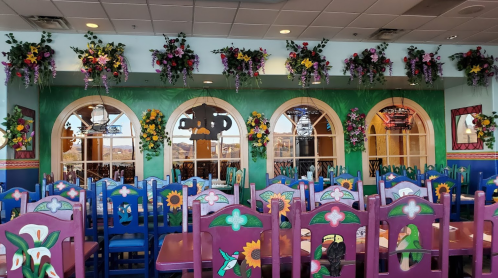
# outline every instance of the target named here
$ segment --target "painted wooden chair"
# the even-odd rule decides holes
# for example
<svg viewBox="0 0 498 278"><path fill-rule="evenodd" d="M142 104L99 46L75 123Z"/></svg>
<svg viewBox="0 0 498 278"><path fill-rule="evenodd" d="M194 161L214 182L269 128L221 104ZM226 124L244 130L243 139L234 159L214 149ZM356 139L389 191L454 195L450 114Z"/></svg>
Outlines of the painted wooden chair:
<svg viewBox="0 0 498 278"><path fill-rule="evenodd" d="M314 192L314 187L310 187L310 211L315 209L318 206L315 204L323 205L329 203L342 203L348 205L352 207L355 202L358 202L358 207L361 211L365 209L364 202L363 186L362 181L358 181L357 185L358 191L349 190L339 185L334 185L329 187L322 191L318 192Z"/></svg>
<svg viewBox="0 0 498 278"><path fill-rule="evenodd" d="M361 178L361 174L359 170L356 177L351 175L352 174L345 173L338 176L334 178L333 183L335 185L340 185L345 188L351 190L357 190L357 182L362 179Z"/></svg>
<svg viewBox="0 0 498 278"><path fill-rule="evenodd" d="M381 164L380 167L380 174L383 175L387 174L388 173L392 172L392 169L390 165L388 165L386 166Z"/></svg>
<svg viewBox="0 0 498 278"><path fill-rule="evenodd" d="M170 184L170 179L169 175L167 175L165 180L152 176L145 179L144 180L147 184L147 191L148 201L149 203L153 203L153 191L152 187L153 181L156 181L157 187L160 188L166 185ZM137 187L141 188L143 181L138 181L138 177L136 175L134 178L134 186ZM149 211L149 215L151 215L153 211ZM139 202L141 201L139 198Z"/></svg>
<svg viewBox="0 0 498 278"><path fill-rule="evenodd" d="M43 179L47 180L46 181L46 184L50 184L55 182L53 181L55 181L53 172L49 173L51 174L43 173Z"/></svg>
<svg viewBox="0 0 498 278"><path fill-rule="evenodd" d="M461 180L462 188L462 192L464 192L467 194L469 194L470 176L471 171L471 167L470 165L466 167L462 166L457 168L456 169L455 171L461 174Z"/></svg>
<svg viewBox="0 0 498 278"><path fill-rule="evenodd" d="M433 202L439 202L440 196L444 193L451 193L451 201L450 199L452 213L451 211L450 217L452 221L460 221L461 217L461 207L462 203L461 196L462 198L461 189L461 183L459 179L460 177L459 173L457 173L457 179L452 179L446 176L442 175L436 179L430 180L433 190ZM473 197L472 202L473 204Z"/></svg>
<svg viewBox="0 0 498 278"><path fill-rule="evenodd" d="M323 177L319 177L319 179L317 183L311 182L313 181L303 180L303 179L291 182L288 186L294 189L299 189L299 185L304 182L305 188L305 198L307 205L307 210L310 210L310 187L313 186L315 192L319 192L324 190L324 182Z"/></svg>
<svg viewBox="0 0 498 278"><path fill-rule="evenodd" d="M123 185L123 181L116 181L112 179L108 178L103 178L95 182L96 186L96 194L97 198L101 198L103 193L102 192L109 189L112 189L118 186Z"/></svg>
<svg viewBox="0 0 498 278"><path fill-rule="evenodd" d="M368 198L368 212L355 210L349 205L338 202L328 203L308 212L301 212L299 199L294 199L294 206L295 210L293 222L296 223L293 230L292 259L292 277L297 278L301 277L302 240L301 229L305 229L309 230L311 236L310 241L310 249L309 253L311 264L309 277L355 277L357 268L356 263L357 232L360 227L366 227L366 241L365 266L364 271L365 277L369 277L368 271L380 262L372 259L378 252L379 245L373 245L375 241L374 237L376 233L375 228L378 232L378 223L373 222L374 217L370 217L370 211L375 211L379 206L379 197L375 195Z"/></svg>
<svg viewBox="0 0 498 278"><path fill-rule="evenodd" d="M441 165L438 169L437 164L431 165L425 164L424 169L424 173L425 173L429 171L438 171L441 167Z"/></svg>
<svg viewBox="0 0 498 278"><path fill-rule="evenodd" d="M371 220L378 225L374 230L374 247L378 250L379 246L379 226L380 221L385 221L389 224L387 251L388 256L387 271L379 273L379 252L374 250L374 264L370 270L374 278L381 277L428 277L447 278L449 266L449 239L450 203L450 195L444 192L441 197L441 204L432 203L420 197L414 196L405 196L386 206L374 207L372 213L369 209ZM437 259L439 263L437 270L432 270L432 264L433 234L433 223L439 219L439 253ZM407 234L398 242L400 231Z"/></svg>
<svg viewBox="0 0 498 278"><path fill-rule="evenodd" d="M423 187L418 183L414 183L406 180L402 180L394 184L396 185L386 188L386 181L380 181L380 189L379 194L381 199L381 203L384 207L387 203L387 199L389 199L393 202L400 198L404 196L411 195L426 198L429 202L433 201L432 189L432 185L430 181L427 182L427 187ZM398 177L401 178L408 178L404 177Z"/></svg>
<svg viewBox="0 0 498 278"><path fill-rule="evenodd" d="M107 278L111 275L141 274L145 277L149 277L150 266L153 261L153 235L149 235L148 230L148 217L143 217L143 224L139 223L139 213L140 207L143 211L143 215L147 215L148 206L147 201L146 181L142 183L142 188L138 188L131 185L120 185L112 189L103 190L103 209L104 219L109 219L111 216L114 220L112 224L104 220L104 269L105 273L104 277ZM117 260L117 255L124 252L133 253L142 252L145 254L140 258L134 256L130 259L123 259ZM141 268L125 269L116 267L120 264L129 264L131 263L140 263L145 266ZM109 268L109 261L112 261L113 268ZM138 203L140 196L142 200L141 204ZM108 204L108 198L112 202ZM111 255L111 260L109 260L109 255ZM111 206L110 211L108 206Z"/></svg>
<svg viewBox="0 0 498 278"><path fill-rule="evenodd" d="M239 186L239 203L241 203L244 199L245 201L244 191L245 193L245 183L246 169L244 168L242 169L237 171L235 175L235 184L238 184ZM232 190L232 194L235 194L235 190L236 189Z"/></svg>
<svg viewBox="0 0 498 278"><path fill-rule="evenodd" d="M438 178L442 176L445 176L445 173L441 173L435 170L429 170L424 173L425 179L426 180L433 180Z"/></svg>
<svg viewBox="0 0 498 278"><path fill-rule="evenodd" d="M237 169L236 167L227 167L226 182L227 186L233 186L235 183L235 176Z"/></svg>
<svg viewBox="0 0 498 278"><path fill-rule="evenodd" d="M498 190L498 175L495 175L490 177L486 179L483 178L483 174L481 171L479 174L478 190L481 190L485 192L486 201L486 205L493 202L498 203L498 195L494 197L494 193L497 188Z"/></svg>
<svg viewBox="0 0 498 278"><path fill-rule="evenodd" d="M420 187L422 186L421 178L423 177L419 176L418 176L416 180L413 180L409 178L406 176L397 176L393 179L389 179L389 177L384 177L386 178L381 180L384 181L385 188L390 188L399 183L404 181L408 182L413 183ZM380 189L380 185L379 183L379 187Z"/></svg>
<svg viewBox="0 0 498 278"><path fill-rule="evenodd" d="M190 189L189 190L189 195L193 195L198 194L203 191L211 188L212 186L212 174L209 174L209 179L207 180L197 177L193 177L186 180L179 182L183 185L187 185Z"/></svg>
<svg viewBox="0 0 498 278"><path fill-rule="evenodd" d="M296 173L294 178L291 178L283 175L279 175L271 179L270 180L269 175L270 174L266 173L266 186L270 186L270 185L279 183L284 184L290 184L293 182L297 181L298 179L297 173Z"/></svg>
<svg viewBox="0 0 498 278"><path fill-rule="evenodd" d="M439 172L444 174L454 179L455 178L456 168L456 164L455 164L452 166L451 167L447 165L445 167L442 163ZM447 171L447 173L444 172Z"/></svg>
<svg viewBox="0 0 498 278"><path fill-rule="evenodd" d="M262 214L242 205L230 205L211 215L201 216L201 202L197 199L193 204L193 251L194 271L183 275L182 277L192 277L197 278L208 277L246 277L257 278L262 277L261 270L261 255L271 247L271 254L272 278L280 278L280 250L278 200L273 200L271 204L272 214ZM202 256L210 251L203 249L202 233L209 233L212 237L212 274L203 275L202 267L203 261ZM267 232L264 236L270 236L272 243L261 244L261 236L264 231L271 231L271 234ZM245 259L239 264L243 255Z"/></svg>
<svg viewBox="0 0 498 278"><path fill-rule="evenodd" d="M416 165L413 167L408 167L403 171L403 175L408 177L409 178L413 180L416 180L419 175L420 175L420 171L417 167Z"/></svg>
<svg viewBox="0 0 498 278"><path fill-rule="evenodd" d="M172 168L171 173L172 173L171 178L172 176L172 182L176 182L180 183L181 179L181 170L177 168Z"/></svg>
<svg viewBox="0 0 498 278"><path fill-rule="evenodd" d="M50 188L61 190L69 186L76 186L80 187L80 180L78 179L76 179L76 183L74 183L74 184L67 181L63 180L56 181L52 183L47 183L45 179L42 182L42 189L41 196L46 197L44 196L48 196L50 191Z"/></svg>
<svg viewBox="0 0 498 278"><path fill-rule="evenodd" d="M8 269L8 276L13 278L30 277L70 277L74 274L75 278L85 278L84 260L85 262L86 252L92 252L97 247L97 243L84 244L83 209L80 204L75 204L68 213L73 215L73 220L61 220L54 216L39 212L27 213L7 223L0 225L0 241L5 246L6 254L6 269ZM66 238L73 238L73 241L67 241Z"/></svg>
<svg viewBox="0 0 498 278"><path fill-rule="evenodd" d="M484 191L476 191L475 195L476 197L474 209L474 223L473 246L472 275L473 278L493 277L498 277L498 271L496 267L498 264L498 256L494 255L498 253L498 243L494 239L498 238L498 218L496 212L498 209L498 203L486 206L485 204L488 198ZM487 232L487 235L491 237L490 263L491 267L490 272L483 273L483 257L484 225L485 221L488 221L492 223L492 229L491 233Z"/></svg>
<svg viewBox="0 0 498 278"><path fill-rule="evenodd" d="M41 198L40 191L39 192L40 186L38 185L35 186L36 192L31 192L23 188L17 187L12 188L0 194L0 200L1 206L0 219L2 224L6 223L15 218L19 216L21 207L21 197L23 192L29 193L29 201L32 202L37 201Z"/></svg>
<svg viewBox="0 0 498 278"><path fill-rule="evenodd" d="M64 172L63 175L63 180L73 184L79 183L76 181L79 180L79 178L77 178L76 172L74 170L69 170L71 171Z"/></svg>
<svg viewBox="0 0 498 278"><path fill-rule="evenodd" d="M397 166L393 165L392 168L392 172L393 172L399 175L403 175L404 166L403 165Z"/></svg>

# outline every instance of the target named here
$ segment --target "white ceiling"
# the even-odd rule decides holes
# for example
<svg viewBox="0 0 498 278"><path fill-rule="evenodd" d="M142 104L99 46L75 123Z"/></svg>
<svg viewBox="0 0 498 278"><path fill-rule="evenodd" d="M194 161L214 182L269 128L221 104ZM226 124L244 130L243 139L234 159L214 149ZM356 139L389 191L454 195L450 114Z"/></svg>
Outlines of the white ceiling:
<svg viewBox="0 0 498 278"><path fill-rule="evenodd" d="M96 23L100 27L92 30L98 33L140 35L175 35L183 30L188 36L206 37L319 40L323 37L340 41L368 41L371 35L380 28L405 29L394 40L400 42L428 42L452 44L498 44L498 0L469 0L438 16L423 16L401 15L422 0L290 0L275 4L238 2L189 0L0 0L0 30L9 31L35 31L38 30L20 16L64 16L72 26L68 33L85 33L88 29L85 23ZM483 10L475 14L467 15L457 13L463 8L476 5L484 6ZM292 33L285 35L278 33L283 29L289 29ZM450 41L445 38L457 34L456 39Z"/></svg>

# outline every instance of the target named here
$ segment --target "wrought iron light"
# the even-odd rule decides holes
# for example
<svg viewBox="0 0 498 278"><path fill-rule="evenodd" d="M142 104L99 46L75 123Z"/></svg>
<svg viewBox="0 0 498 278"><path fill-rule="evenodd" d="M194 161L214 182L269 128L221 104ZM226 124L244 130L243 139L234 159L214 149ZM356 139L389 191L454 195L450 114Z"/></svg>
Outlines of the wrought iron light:
<svg viewBox="0 0 498 278"><path fill-rule="evenodd" d="M416 114L411 110L404 107L390 106L383 109L377 115L383 120L384 124L386 130L411 130L413 122L413 118Z"/></svg>

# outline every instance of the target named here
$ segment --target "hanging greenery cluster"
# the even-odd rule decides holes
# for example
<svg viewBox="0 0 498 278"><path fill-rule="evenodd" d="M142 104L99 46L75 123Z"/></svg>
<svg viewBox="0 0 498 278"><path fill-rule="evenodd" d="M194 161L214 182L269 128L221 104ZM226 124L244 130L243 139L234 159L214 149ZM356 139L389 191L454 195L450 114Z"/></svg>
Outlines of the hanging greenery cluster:
<svg viewBox="0 0 498 278"><path fill-rule="evenodd" d="M483 114L473 114L472 116L474 117L473 121L478 139L482 141L489 149L493 149L495 141L494 132L497 128L497 124L494 120L498 118L497 112L492 112L492 115L490 116Z"/></svg>
<svg viewBox="0 0 498 278"><path fill-rule="evenodd" d="M345 139L346 142L345 147L347 153L358 151L365 151L365 142L367 141L366 134L365 118L365 114L361 113L362 114L358 113L358 108L352 108L347 115L345 123L344 122L345 129L344 133L346 134Z"/></svg>
<svg viewBox="0 0 498 278"><path fill-rule="evenodd" d="M264 117L264 113L258 113L257 111L253 111L251 115L248 119L246 123L247 128L248 132L248 139L251 145L251 153L253 161L257 161L258 156L259 157L267 159L267 145L269 141L270 127L270 123L268 119Z"/></svg>
<svg viewBox="0 0 498 278"><path fill-rule="evenodd" d="M297 44L293 41L286 41L286 46L287 50L291 50L287 59L285 65L289 73L287 77L293 81L296 75L300 75L300 79L299 83L303 88L310 85L311 82L318 82L322 79L325 79L327 84L329 84L329 76L328 72L332 67L326 57L321 55L329 40L324 38L318 45L308 49L308 42L303 42L302 45Z"/></svg>
<svg viewBox="0 0 498 278"><path fill-rule="evenodd" d="M344 60L345 66L343 72L344 76L348 71L350 75L350 82L357 78L360 86L365 84L371 86L376 83L385 84L386 80L384 75L388 67L389 71L389 75L392 75L392 63L390 59L385 57L388 44L384 42L375 48L366 49L360 53L355 53L347 59Z"/></svg>
<svg viewBox="0 0 498 278"><path fill-rule="evenodd" d="M12 148L17 151L19 151L31 145L32 138L34 135L34 131L29 134L30 126L34 122L31 120L27 120L23 119L23 115L21 109L17 106L15 106L12 115L8 113L6 118L3 119L6 121L1 124L6 126L7 132L4 136L7 140L7 144Z"/></svg>
<svg viewBox="0 0 498 278"><path fill-rule="evenodd" d="M493 56L486 55L486 51L481 52L482 48L479 46L475 49L471 49L465 53L456 53L448 57L453 61L457 59L457 69L460 71L464 71L465 75L467 78L467 85L475 87L481 86L486 87L489 85L490 78L494 76L498 73L498 68L494 64L494 60Z"/></svg>
<svg viewBox="0 0 498 278"><path fill-rule="evenodd" d="M164 144L165 140L171 147L171 140L169 136L168 132L165 132L166 121L163 114L160 110L154 109L149 109L143 112L142 117L140 121L141 126L140 147L140 152L146 151L146 159L150 160L154 157L160 155L160 149Z"/></svg>
<svg viewBox="0 0 498 278"><path fill-rule="evenodd" d="M420 84L424 83L427 85L433 85L434 82L438 80L438 78L443 76L442 66L444 63L439 62L441 58L438 54L441 46L440 44L437 49L434 53L427 53L422 49L418 49L417 47L411 46L408 49L408 55L404 57L406 73L408 80L411 84Z"/></svg>

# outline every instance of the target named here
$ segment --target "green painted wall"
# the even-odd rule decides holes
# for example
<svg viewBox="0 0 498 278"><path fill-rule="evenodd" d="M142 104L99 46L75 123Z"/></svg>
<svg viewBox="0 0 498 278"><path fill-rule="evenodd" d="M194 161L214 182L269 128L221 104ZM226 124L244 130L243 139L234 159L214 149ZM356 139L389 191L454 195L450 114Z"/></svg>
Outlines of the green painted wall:
<svg viewBox="0 0 498 278"><path fill-rule="evenodd" d="M245 120L253 110L264 112L269 119L278 107L288 100L298 97L310 96L321 100L328 104L339 116L344 122L348 109L358 107L361 112L367 114L374 105L387 98L403 96L416 102L425 109L433 122L435 133L436 164L443 164L446 160L444 105L444 91L385 91L381 90L369 91L339 90L309 90L308 92L300 90L241 90L238 94L233 90L220 90L212 89L209 91L211 96L222 99L234 106ZM117 87L111 89L109 96L117 99L129 106L140 119L141 112L150 108L160 109L167 117L182 103L193 98L207 95L200 89L180 89L139 87L135 88L125 87ZM97 94L97 89L90 89L86 91L81 87L53 87L40 93L40 175L51 171L51 158L50 141L53 124L61 111L69 104L77 99L87 96ZM256 163L249 159L249 181L256 183L257 187L263 187L265 183L266 161L259 159ZM144 160L144 177L153 175L160 177L171 173L164 173L164 166L163 157L159 156L150 161ZM346 165L351 173L362 170L362 156L360 152L346 154ZM368 188L365 193L371 194L373 188Z"/></svg>

